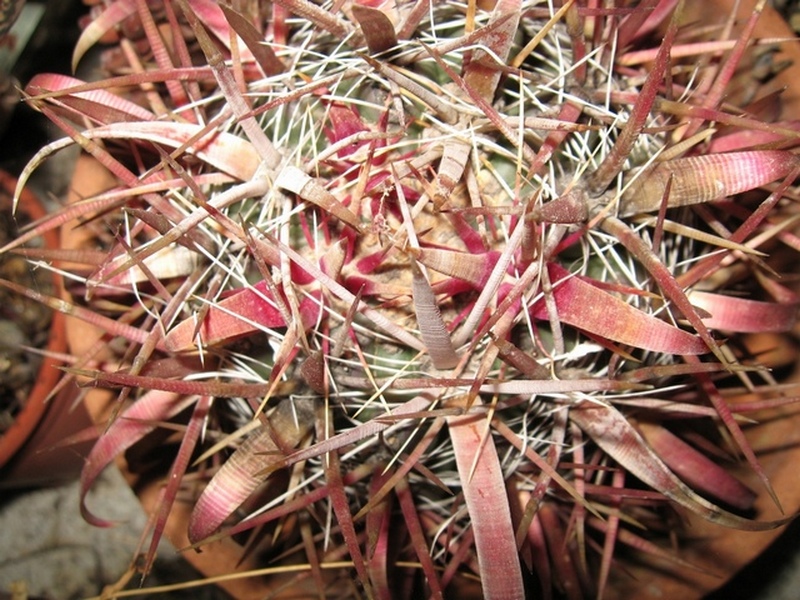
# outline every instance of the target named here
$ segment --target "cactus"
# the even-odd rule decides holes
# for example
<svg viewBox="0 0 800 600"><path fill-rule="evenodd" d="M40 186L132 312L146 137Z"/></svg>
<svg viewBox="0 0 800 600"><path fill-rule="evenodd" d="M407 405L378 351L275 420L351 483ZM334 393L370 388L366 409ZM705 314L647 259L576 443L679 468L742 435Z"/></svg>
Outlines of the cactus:
<svg viewBox="0 0 800 600"><path fill-rule="evenodd" d="M284 570L307 565L291 582L321 597L553 597L603 597L616 562L642 553L680 569L691 567L664 544L676 513L689 512L723 527L765 531L789 520L751 518L755 492L730 474L730 461L741 458L780 504L743 430L746 419L791 400L744 343L749 332L788 332L796 321L797 297L771 266L769 254L796 253L797 122L775 120L766 97L735 95L749 80L741 68L763 1L738 35L685 20L681 1L603 3L500 0L493 2L241 2L116 0L94 12L75 50L74 65L101 40L107 77L91 82L43 73L27 84L27 100L68 134L39 151L21 180L55 152L76 143L114 174L120 186L61 209L5 247L68 275L70 300L18 290L102 329L90 353L74 355L63 382L118 389L118 407L88 459L82 478L82 514L97 525L109 524L86 507L85 494L112 459L164 427L181 434L160 453L166 478L143 568L145 577L168 516L189 498L188 536L195 548L232 535ZM21 248L31 238L54 227L89 228L99 248L55 253ZM742 404L729 391L744 387L758 399Z"/></svg>

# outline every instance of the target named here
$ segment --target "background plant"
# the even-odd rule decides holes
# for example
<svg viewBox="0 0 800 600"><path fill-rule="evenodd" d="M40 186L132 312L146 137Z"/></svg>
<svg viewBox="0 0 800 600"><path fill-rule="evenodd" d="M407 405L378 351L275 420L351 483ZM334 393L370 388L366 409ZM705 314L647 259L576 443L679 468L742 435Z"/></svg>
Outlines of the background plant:
<svg viewBox="0 0 800 600"><path fill-rule="evenodd" d="M76 355L65 379L120 389L114 414L83 470L83 495L112 458L160 432L178 432L158 446L165 482L144 571L175 503L191 502L190 539L199 545L216 535L236 535L271 561L309 565L288 582L331 595L400 596L462 594L475 574L486 597L603 595L614 557L642 553L691 568L662 543L676 524L676 508L728 527L763 530L786 522L749 519L755 493L729 474L726 464L742 458L780 504L741 427L758 413L793 401L747 347L743 333L790 331L798 303L774 258L795 252L796 122L774 121L777 97L764 95L741 68L762 3L737 37L726 26L686 23L679 1L623 3L607 9L580 2L415 3L382 5L281 0L275 4L117 1L102 7L83 32L73 62L116 27L119 39L103 56L110 77L93 83L42 73L27 85L28 100L69 134L34 157L22 179L54 152L76 142L120 179L120 187L64 208L8 246L6 252L53 226L89 229L95 247L60 252L23 251L39 265L59 269L68 278L69 302L16 288L105 331L89 352ZM85 518L107 525L83 504Z"/></svg>

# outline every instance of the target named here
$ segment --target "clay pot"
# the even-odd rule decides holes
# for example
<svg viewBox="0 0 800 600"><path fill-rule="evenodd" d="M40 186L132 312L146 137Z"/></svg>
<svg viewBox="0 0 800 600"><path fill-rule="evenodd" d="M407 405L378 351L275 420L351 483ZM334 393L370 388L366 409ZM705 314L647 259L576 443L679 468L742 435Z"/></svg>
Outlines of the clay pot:
<svg viewBox="0 0 800 600"><path fill-rule="evenodd" d="M61 313L53 313L50 325L49 339L44 351L51 355L43 358L31 391L13 423L0 437L0 488L23 487L56 483L75 478L83 465L83 458L90 444L71 446L68 451L56 449L66 438L90 426L91 422L83 405L77 402L75 387L66 388L52 399L48 398L62 374L58 367L63 363L54 356L67 351L65 319ZM18 211L35 221L45 215L45 210L36 196L27 189L21 195ZM4 196L4 210L9 210L17 181L5 172L0 172L0 195ZM58 238L55 231L43 235L46 248L58 248ZM56 290L61 286L60 277L53 275L53 283Z"/></svg>
<svg viewBox="0 0 800 600"><path fill-rule="evenodd" d="M782 530L754 533L725 529L687 515L686 529L692 541L682 541L678 553L680 557L707 571L702 573L654 563L638 566L625 565L625 572L616 572L604 598L613 600L629 598L646 599L680 598L684 600L697 600L719 588L773 542ZM749 438L772 482L787 514L793 514L800 506L800 488L795 463L800 454L800 413L795 408L776 412L776 418L748 429ZM227 575L257 567L251 559L241 560L243 548L231 540L223 540L202 548L202 553L186 553L185 557L206 576ZM784 42L776 59L788 58L795 63L760 93L766 94L784 86L791 88L781 96L782 118L800 117L800 46ZM73 188L77 197L87 197L115 185L114 179L91 158L85 157L80 160ZM275 590L276 582L253 578L220 583L227 592L238 598L261 597ZM189 507L180 504L171 515L165 531L166 537L178 548L188 546L187 529ZM136 491L146 512L150 514L158 507L159 489L158 484L144 485L127 470L124 458L117 462ZM790 38L794 35L778 14L767 8L755 36L766 38ZM111 397L109 393L96 390L88 397L87 405L96 422L105 423ZM690 14L692 10L709 11L722 15L729 14L732 0L719 0L711 3L687 3L687 19L700 20ZM762 493L755 507L760 519L773 519L782 516L766 493ZM78 346L88 344L84 325L73 321L69 326L72 353L80 353ZM747 484L761 493L760 483L743 467L740 474ZM750 15L753 3L741 3L742 15Z"/></svg>
<svg viewBox="0 0 800 600"><path fill-rule="evenodd" d="M243 559L244 548L229 538L203 546L202 552L187 552L182 554L192 566L207 577L233 574L258 568L258 562L252 557ZM95 195L117 185L116 179L95 158L84 154L78 160L67 201L75 201ZM116 465L137 496L146 514L151 515L158 511L162 482L143 479L129 469L124 455L116 458ZM103 331L73 317L66 317L66 337L70 353L79 356L94 345L95 341L104 335ZM106 389L94 388L84 395L84 404L93 421L101 428L106 426L112 414L117 393ZM177 549L185 548L190 545L187 534L191 507L183 503L176 503L171 512L163 536ZM265 597L274 590L275 582L257 578L244 578L239 580L221 581L217 585L235 598L256 598ZM78 228L61 229L60 247L73 249L84 247L91 243L91 235L85 230Z"/></svg>
<svg viewBox="0 0 800 600"><path fill-rule="evenodd" d="M651 599L679 598L686 600L702 598L714 592L713 598L747 598L751 592L724 587L727 582L763 553L783 532L783 528L764 532L747 532L722 528L695 517L687 516L685 530L692 541L681 543L678 553L681 558L703 569L705 573L674 567L665 572L656 565L631 568L628 574L622 574L615 580L607 599L624 598ZM776 506L763 486L748 468L741 468L738 476L760 494L754 510L759 520L777 519L800 512L800 479L797 474L797 462L800 458L800 410L796 406L773 412L772 418L764 417L759 424L745 429L749 440L770 480L782 505L783 513ZM759 89L759 98L780 90L779 117L784 120L800 119L800 45L795 41L782 42L774 58L775 63L786 61L792 63L768 84ZM767 7L757 23L755 38L793 40L796 36L784 20L774 9ZM736 3L731 0L714 0L710 2L687 3L687 21L707 20L709 14L729 15ZM783 356L782 361L794 363L795 369L788 381L800 382L800 359L796 342L800 337L800 326L796 326L792 336L795 341L772 339L768 345L777 345ZM752 12L753 2L740 2L737 15L740 25ZM787 547L796 551L796 541Z"/></svg>

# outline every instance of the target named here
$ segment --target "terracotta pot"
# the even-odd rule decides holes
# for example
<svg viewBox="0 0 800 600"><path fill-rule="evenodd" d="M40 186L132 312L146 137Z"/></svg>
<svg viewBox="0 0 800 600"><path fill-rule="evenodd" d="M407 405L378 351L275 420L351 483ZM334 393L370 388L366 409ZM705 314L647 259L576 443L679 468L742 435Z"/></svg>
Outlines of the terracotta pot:
<svg viewBox="0 0 800 600"><path fill-rule="evenodd" d="M699 599L718 588L762 552L782 531L753 533L725 529L687 515L686 529L692 540L680 543L679 556L707 571L703 573L656 564L636 566L625 565L625 572L616 571L605 599L651 599L680 598L684 600ZM800 482L794 465L800 454L800 411L790 409L776 413L779 418L748 429L749 439L757 451L787 514L797 511L800 506ZM235 573L257 567L252 560L247 559L238 564L244 549L230 539L204 547L202 554L186 553L186 558L204 574L210 577ZM800 46L784 42L776 59L789 58L795 63L764 89L763 94L785 87L790 88L781 96L782 118L800 117ZM90 196L115 185L115 180L91 158L85 157L80 160L73 188L76 198ZM219 584L236 598L261 597L274 590L277 583L256 578ZM178 548L188 546L187 529L189 506L181 505L173 511L164 534ZM120 457L118 464L136 491L146 512L151 515L158 505L158 484L143 485L127 468L124 459ZM767 7L756 32L756 37L790 38L794 35L779 15ZM112 396L108 392L93 390L86 403L96 423L105 423ZM688 3L687 19L695 18L691 10L715 11L721 15L729 14L732 0L717 0L710 3ZM94 340L82 323L70 322L68 328L73 352ZM756 505L759 520L778 518L780 513L766 493L762 493ZM752 489L762 490L753 474L743 467L739 474ZM750 15L752 2L745 2L740 8L742 15ZM67 246L82 242L66 239Z"/></svg>
<svg viewBox="0 0 800 600"><path fill-rule="evenodd" d="M695 517L688 516L684 527L692 541L680 544L679 556L702 569L705 573L684 569L663 571L656 565L640 568L633 567L628 574L619 574L607 599L620 598L655 599L679 598L686 600L701 598L718 589L716 598L727 598L733 595L721 590L727 581L765 551L782 534L783 529L755 533L722 528ZM746 433L770 480L782 505L783 513L778 509L753 473L743 467L738 474L752 488L760 493L754 510L759 520L775 519L800 512L800 479L797 474L797 463L800 458L800 411L797 406L774 412L774 420L764 419L761 424L747 428ZM800 46L793 31L774 9L767 7L759 20L755 33L756 38L789 40L779 44L779 49L774 58L775 62L790 61L790 65L759 91L759 98L780 90L779 118L786 120L800 119ZM714 0L710 2L687 3L687 20L707 20L710 13L728 16L736 3L732 0ZM795 343L784 344L784 351L796 369L788 381L800 382L800 360ZM754 2L740 2L738 9L739 26L751 14ZM795 328L793 339L800 339L800 326ZM789 546L796 548L796 541Z"/></svg>
<svg viewBox="0 0 800 600"><path fill-rule="evenodd" d="M89 448L88 444L73 445L67 452L54 449L68 437L90 426L91 422L83 405L76 402L77 396L74 387L65 389L52 399L47 399L62 374L59 368L61 361L53 356L45 356L38 370L34 384L23 407L8 430L0 436L0 487L21 487L56 483L74 478L78 475L83 464L83 457ZM50 326L49 339L44 351L53 355L63 354L67 349L65 318L61 313L53 313ZM28 190L23 190L18 210L35 220L44 216L45 210L36 196ZM9 209L17 181L5 172L0 172L0 193L7 198ZM58 248L58 237L55 231L43 236L45 247ZM56 288L61 287L60 277L53 275L53 283Z"/></svg>
<svg viewBox="0 0 800 600"><path fill-rule="evenodd" d="M203 547L203 552L187 552L183 555L192 566L207 577L230 575L259 567L254 557L243 559L244 549L230 538ZM75 201L95 195L117 185L116 179L90 155L82 155L78 160L69 195L68 201ZM138 497L146 514L155 514L158 508L162 483L144 481L130 470L124 456L118 456L115 463ZM65 317L69 353L79 356L93 345L103 335L102 331L74 317ZM164 536L177 550L190 545L187 534L191 506L176 502L166 525ZM96 388L88 391L84 397L84 404L93 421L102 428L107 424L115 404L116 394L109 390ZM239 580L222 581L217 585L236 598L263 598L274 590L275 582L256 578L246 578ZM92 236L80 227L61 230L60 248L85 248Z"/></svg>

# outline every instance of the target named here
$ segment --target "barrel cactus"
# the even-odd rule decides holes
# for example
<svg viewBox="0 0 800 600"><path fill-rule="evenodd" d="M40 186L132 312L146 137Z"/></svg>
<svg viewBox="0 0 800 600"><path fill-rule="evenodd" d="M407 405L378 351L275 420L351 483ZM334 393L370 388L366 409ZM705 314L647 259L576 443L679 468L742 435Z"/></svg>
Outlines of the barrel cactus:
<svg viewBox="0 0 800 600"><path fill-rule="evenodd" d="M62 383L116 389L118 403L84 468L82 512L93 523L108 524L85 504L85 494L111 459L159 431L176 431L159 450L163 490L143 568L145 575L166 522L179 504L192 506L186 528L194 548L231 535L267 564L291 574L282 582L321 597L602 597L625 561L644 555L666 568L689 569L669 542L677 515L691 513L725 528L774 529L789 519L767 520L751 512L756 493L775 494L742 428L748 420L789 401L746 342L751 334L792 330L798 300L773 257L796 253L797 122L777 120L775 96L764 96L747 66L762 1L739 30L693 21L678 0L628 2L293 0L235 2L115 0L96 7L75 50L74 64L98 46L106 76L90 82L53 74L38 74L26 87L27 100L68 134L36 154L22 179L58 150L76 143L118 178L118 187L61 208L9 247L67 275L67 300L19 290L98 327L103 334L88 352L74 355ZM88 230L94 246L57 253L20 249L27 239L53 227ZM760 490L746 486L729 472L739 459L760 479Z"/></svg>

